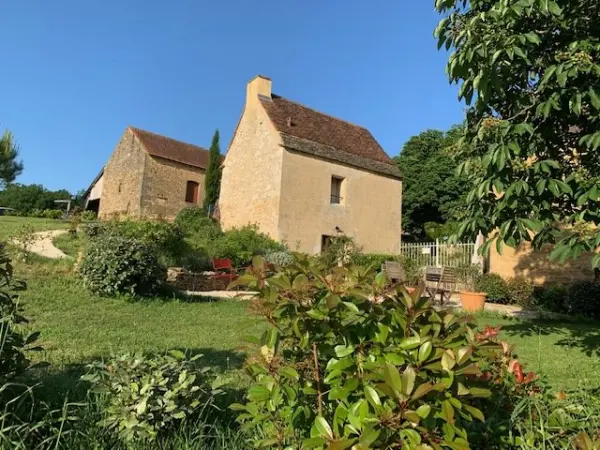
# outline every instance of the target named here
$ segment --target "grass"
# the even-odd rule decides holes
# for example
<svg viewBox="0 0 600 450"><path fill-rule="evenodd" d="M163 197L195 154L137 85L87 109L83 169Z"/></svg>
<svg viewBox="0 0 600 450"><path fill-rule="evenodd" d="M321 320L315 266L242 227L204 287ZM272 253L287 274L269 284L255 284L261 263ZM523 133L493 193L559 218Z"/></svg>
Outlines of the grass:
<svg viewBox="0 0 600 450"><path fill-rule="evenodd" d="M102 298L89 293L80 285L72 269L73 261L51 261L35 256L29 265L17 264L17 276L27 280L28 288L22 296L31 329L41 332L40 340L45 350L34 357L38 360L47 361L57 368L80 366L94 359L125 351L161 352L171 348L179 348L204 354L209 364L222 370L240 368L244 358L244 336L258 336L263 329L262 322L248 313L248 302L235 300L195 301L173 298L161 298L138 301L127 298ZM555 389L571 389L583 384L591 388L600 387L600 328L596 322L511 319L489 314L478 316L479 324L502 325L501 338L517 346L517 354L528 370L543 373ZM79 238L73 239L65 236L58 242L64 250L76 252L81 243Z"/></svg>
<svg viewBox="0 0 600 450"><path fill-rule="evenodd" d="M79 252L85 248L87 241L83 233L79 232L74 236L68 233L56 236L53 240L53 244L59 249L69 256L76 258Z"/></svg>
<svg viewBox="0 0 600 450"><path fill-rule="evenodd" d="M39 231L59 229L63 229L68 227L68 221L42 218L17 217L13 216L0 216L0 241L7 239L11 236L21 227L25 224L30 224L35 230Z"/></svg>
<svg viewBox="0 0 600 450"><path fill-rule="evenodd" d="M500 337L510 343L516 345L516 353L520 360L524 362L528 371L532 370L545 376L555 390L572 389L582 386L592 389L600 388L600 324L596 322L578 322L574 320L557 321L553 320L530 320L501 317L497 315L482 315L477 318L479 325L500 325L502 329Z"/></svg>

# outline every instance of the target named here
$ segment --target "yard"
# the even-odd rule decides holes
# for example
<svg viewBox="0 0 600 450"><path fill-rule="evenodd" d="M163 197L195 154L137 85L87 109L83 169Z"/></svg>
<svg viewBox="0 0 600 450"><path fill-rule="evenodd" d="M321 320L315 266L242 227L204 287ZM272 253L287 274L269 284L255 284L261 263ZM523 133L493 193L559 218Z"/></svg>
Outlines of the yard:
<svg viewBox="0 0 600 450"><path fill-rule="evenodd" d="M11 236L21 227L26 224L30 225L37 231L60 229L68 228L68 221L42 218L19 217L13 216L0 216L0 240L3 240Z"/></svg>
<svg viewBox="0 0 600 450"><path fill-rule="evenodd" d="M37 257L32 264L17 266L17 274L28 282L28 290L21 295L27 316L31 318L30 329L41 331L41 342L45 350L35 356L50 363L57 369L82 365L95 358L107 357L114 353L126 351L159 352L172 348L180 348L204 354L208 363L222 371L240 369L244 359L244 336L258 336L263 328L262 323L248 312L248 302L235 300L191 301L164 298L135 302L124 298L108 299L95 296L83 290L71 272L71 262L65 261L50 262ZM517 345L517 353L529 370L542 373L556 390L578 387L600 387L600 328L597 323L537 321L504 318L494 315L483 315L478 318L479 324L502 325L502 338Z"/></svg>

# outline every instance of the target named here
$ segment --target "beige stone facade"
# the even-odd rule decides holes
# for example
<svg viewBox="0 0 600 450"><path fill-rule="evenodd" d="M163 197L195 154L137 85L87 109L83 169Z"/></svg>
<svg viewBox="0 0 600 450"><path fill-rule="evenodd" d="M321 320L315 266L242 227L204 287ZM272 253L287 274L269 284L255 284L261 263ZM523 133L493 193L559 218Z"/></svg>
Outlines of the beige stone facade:
<svg viewBox="0 0 600 450"><path fill-rule="evenodd" d="M173 219L179 211L187 206L197 206L202 204L204 197L204 187L205 169L151 154L153 151L147 147L153 145L153 140L143 140L148 136L155 138L149 133L127 128L104 169L103 173L90 188L88 199L92 200L92 194L101 191L98 213L99 218L103 219L127 217L132 218L158 218ZM195 203L186 202L186 191L188 182L198 183L198 196Z"/></svg>
<svg viewBox="0 0 600 450"><path fill-rule="evenodd" d="M310 253L318 253L322 248L324 238L342 233L353 238L366 252L397 253L400 247L402 183L400 177L391 166L385 153L379 154L378 145L366 130L321 114L287 101L272 106L267 103L272 99L271 80L260 76L249 82L245 107L227 153L224 165L219 206L221 222L225 229L253 223L276 240L285 241L291 248ZM354 142L372 149L371 154L354 153L336 148L336 139L346 148ZM332 178L340 179L341 191L339 203L332 203ZM356 139L345 139L344 134L356 134ZM319 142L321 136L329 137L329 142ZM299 150L290 145L299 145Z"/></svg>
<svg viewBox="0 0 600 450"><path fill-rule="evenodd" d="M550 260L549 255L552 249L550 246L537 250L532 249L530 243L525 243L515 249L504 246L500 255L494 245L490 251L489 262L489 272L498 274L504 278L509 278L521 275L537 285L567 283L577 280L586 280L593 281L595 277L591 262L592 254L583 255L575 260L568 260L563 264Z"/></svg>

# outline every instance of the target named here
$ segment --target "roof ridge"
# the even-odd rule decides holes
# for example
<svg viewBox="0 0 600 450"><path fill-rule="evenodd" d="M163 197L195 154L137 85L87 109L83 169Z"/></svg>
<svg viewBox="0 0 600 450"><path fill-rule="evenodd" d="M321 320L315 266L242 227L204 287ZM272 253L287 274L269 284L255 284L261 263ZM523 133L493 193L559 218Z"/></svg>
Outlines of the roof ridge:
<svg viewBox="0 0 600 450"><path fill-rule="evenodd" d="M172 138L168 136L139 128L131 125L127 127L140 139L138 132L146 133L162 138L166 139L182 144L190 146L195 147L203 151L209 152L209 150L204 147L194 144L180 140Z"/></svg>
<svg viewBox="0 0 600 450"><path fill-rule="evenodd" d="M332 119L340 121L355 127L360 128L368 132L372 135L368 128L338 117L332 115L327 113L322 112L314 108L305 105L301 103L273 93L272 96L277 97L286 101L297 105L303 108L308 109L312 111Z"/></svg>

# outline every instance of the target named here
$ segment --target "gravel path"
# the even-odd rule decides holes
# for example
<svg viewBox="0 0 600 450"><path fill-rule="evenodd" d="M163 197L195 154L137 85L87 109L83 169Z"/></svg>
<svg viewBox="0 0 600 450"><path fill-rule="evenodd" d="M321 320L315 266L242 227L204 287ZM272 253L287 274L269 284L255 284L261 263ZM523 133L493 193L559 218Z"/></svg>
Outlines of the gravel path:
<svg viewBox="0 0 600 450"><path fill-rule="evenodd" d="M39 237L32 247L30 251L41 256L53 259L59 259L69 257L64 253L53 245L53 239L57 236L61 235L67 232L66 230L53 230L51 231L43 231L34 233Z"/></svg>

